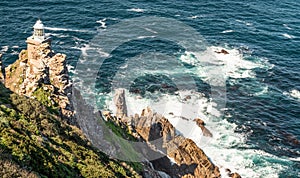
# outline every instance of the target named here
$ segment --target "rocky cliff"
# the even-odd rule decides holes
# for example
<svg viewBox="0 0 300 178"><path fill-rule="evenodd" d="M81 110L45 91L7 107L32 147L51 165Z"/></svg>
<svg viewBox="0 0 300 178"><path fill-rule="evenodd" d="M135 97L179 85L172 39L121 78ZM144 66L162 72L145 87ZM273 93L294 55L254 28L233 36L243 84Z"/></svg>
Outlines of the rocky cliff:
<svg viewBox="0 0 300 178"><path fill-rule="evenodd" d="M35 59L28 59L27 50L22 50L19 55L19 59L14 63L5 68L5 74L2 73L4 80L5 86L14 92L20 95L24 95L28 97L35 98L40 101L47 106L54 109L58 109L63 117L68 119L70 122L74 122L73 115L73 111L70 99L71 95L71 85L68 74L66 66L66 55L58 53L56 54L52 51L48 43L42 43L36 50L36 54Z"/></svg>
<svg viewBox="0 0 300 178"><path fill-rule="evenodd" d="M219 168L213 164L202 150L190 139L188 139L176 133L176 128L163 116L153 111L148 107L142 111L140 116L137 114L134 116L115 119L107 113L105 114L108 120L112 119L120 125L126 125L130 131L130 133L135 133L134 137L140 138L147 143L152 150L159 153L153 153L153 157L149 154L145 156L152 164L155 170L161 171L166 173L172 177L190 177L201 178L207 177L216 178L221 176L220 173ZM121 90L116 90L114 101L118 101L116 105L118 113L125 110L126 105L121 105L118 103L125 103L125 93ZM158 158L157 154L162 154ZM175 163L171 161L175 161Z"/></svg>
<svg viewBox="0 0 300 178"><path fill-rule="evenodd" d="M167 157L164 157L157 160L153 160L152 163L155 169L163 171L173 177L194 177L198 178L207 177L220 177L220 173L218 168L212 163L206 155L192 140L176 134L176 130L170 122L165 118L161 115L154 112L149 108L143 110L141 116L132 118L132 125L140 136L147 142L153 146L154 145L156 149L163 151ZM166 164L166 158L170 158L174 160L176 164Z"/></svg>

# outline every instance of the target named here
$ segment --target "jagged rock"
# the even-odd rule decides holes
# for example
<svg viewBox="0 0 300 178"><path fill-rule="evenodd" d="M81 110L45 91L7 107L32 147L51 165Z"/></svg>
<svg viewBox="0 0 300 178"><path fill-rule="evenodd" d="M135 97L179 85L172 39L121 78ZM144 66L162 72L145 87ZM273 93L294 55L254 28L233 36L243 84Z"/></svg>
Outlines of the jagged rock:
<svg viewBox="0 0 300 178"><path fill-rule="evenodd" d="M241 178L241 176L237 173L233 173L229 175L231 178Z"/></svg>
<svg viewBox="0 0 300 178"><path fill-rule="evenodd" d="M229 54L229 52L224 49L220 50L222 51L214 51L219 54L221 53L227 55L225 54Z"/></svg>
<svg viewBox="0 0 300 178"><path fill-rule="evenodd" d="M133 124L137 132L147 141L151 141L156 140L159 138L163 138L162 142L162 146L164 146L167 142L175 137L175 129L171 123L165 118L162 115L155 113L148 107L142 111L141 117L135 117Z"/></svg>
<svg viewBox="0 0 300 178"><path fill-rule="evenodd" d="M209 137L213 137L213 135L205 126L205 125L204 121L198 118L194 119L194 120L199 127L201 128L203 135L204 136Z"/></svg>
<svg viewBox="0 0 300 178"><path fill-rule="evenodd" d="M200 178L209 177L216 178L220 177L220 172L218 167L214 165L200 148L190 139L184 138L183 136L176 134L176 130L172 124L166 118L147 107L142 111L140 117L137 113L132 117L123 117L119 120L114 122L118 122L120 121L127 125L131 125L131 129L139 135L146 142L149 147L146 153L141 153L149 160L150 160L155 170L164 172L173 177L195 177ZM116 103L125 101L124 91L118 92L117 91L114 99ZM174 165L169 158L174 159L176 163ZM149 174L146 175L156 177L156 174ZM117 114L124 112L120 106L121 111ZM204 124L203 120L201 124Z"/></svg>
<svg viewBox="0 0 300 178"><path fill-rule="evenodd" d="M37 47L34 52L34 58L29 59L27 50L22 50L19 55L19 59L14 63L8 66L5 70L5 86L15 92L19 94L24 95L30 97L35 97L35 92L41 89L50 94L50 98L51 102L54 102L59 105L60 111L62 116L66 118L73 123L75 122L74 116L73 107L70 100L71 86L66 65L66 55L60 53L56 54L52 51L49 43L43 43Z"/></svg>
<svg viewBox="0 0 300 178"><path fill-rule="evenodd" d="M177 136L176 138L169 142L167 148L168 156L173 158L179 166L180 165L186 165L188 166L185 168L186 174L181 177L195 177L199 178L204 177L220 177L220 173L218 167L214 166L214 165L200 148L190 139L185 138L181 136ZM190 166L190 165L194 165L195 166Z"/></svg>
<svg viewBox="0 0 300 178"><path fill-rule="evenodd" d="M165 172L169 175L173 177L220 177L220 173L218 167L214 166L213 164L201 149L191 140L179 135L176 135L175 129L171 123L165 118L161 115L154 112L148 107L143 110L141 116L136 115L132 120L133 126L139 135L147 142L156 149L164 152L168 157L172 158L176 161L176 165L171 165L169 158L165 157L160 158L156 160L151 161L153 165L156 170L160 170Z"/></svg>
<svg viewBox="0 0 300 178"><path fill-rule="evenodd" d="M116 111L116 115L118 118L127 117L127 108L125 98L125 90L123 89L117 89L116 91L115 89L114 102L117 109Z"/></svg>
<svg viewBox="0 0 300 178"><path fill-rule="evenodd" d="M241 176L237 173L232 173L230 169L227 168L226 171L227 172L229 177L234 178L241 178Z"/></svg>

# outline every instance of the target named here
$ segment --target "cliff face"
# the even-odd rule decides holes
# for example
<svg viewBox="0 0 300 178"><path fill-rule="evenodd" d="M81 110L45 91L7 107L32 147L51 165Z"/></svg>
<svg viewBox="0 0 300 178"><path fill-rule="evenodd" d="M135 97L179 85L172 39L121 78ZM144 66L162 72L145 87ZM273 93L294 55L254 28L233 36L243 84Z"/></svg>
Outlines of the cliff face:
<svg viewBox="0 0 300 178"><path fill-rule="evenodd" d="M61 111L61 115L73 122L73 115L72 106L70 101L71 93L71 84L68 75L66 65L66 55L60 53L56 54L52 51L49 44L45 43L39 46L36 50L36 59L28 59L28 55L26 50L22 50L19 55L19 59L14 63L5 68L5 86L14 92L20 95L24 95L30 97L36 98L44 104L50 107L55 107Z"/></svg>

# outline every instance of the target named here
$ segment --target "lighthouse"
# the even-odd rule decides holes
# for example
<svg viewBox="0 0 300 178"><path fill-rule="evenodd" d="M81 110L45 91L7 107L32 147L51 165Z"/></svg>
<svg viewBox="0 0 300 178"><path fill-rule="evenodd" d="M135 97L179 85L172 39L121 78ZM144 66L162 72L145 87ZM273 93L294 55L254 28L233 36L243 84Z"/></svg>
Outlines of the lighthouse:
<svg viewBox="0 0 300 178"><path fill-rule="evenodd" d="M26 41L27 45L28 58L29 60L34 59L36 60L37 58L36 50L40 45L44 43L49 43L47 44L51 45L51 39L46 37L45 35L44 26L41 20L37 20L34 26L33 27L33 35L29 37L28 37Z"/></svg>

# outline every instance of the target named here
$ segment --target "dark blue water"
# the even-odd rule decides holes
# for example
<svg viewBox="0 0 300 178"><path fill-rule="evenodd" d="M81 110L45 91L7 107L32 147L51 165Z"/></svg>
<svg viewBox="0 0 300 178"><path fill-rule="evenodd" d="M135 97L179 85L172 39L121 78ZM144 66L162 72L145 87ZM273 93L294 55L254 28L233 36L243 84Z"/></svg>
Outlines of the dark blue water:
<svg viewBox="0 0 300 178"><path fill-rule="evenodd" d="M98 32L105 29L98 20L104 21L107 28L125 19L146 16L152 16L172 18L182 22L197 30L211 46L225 47L227 49L235 49L243 53L244 60L267 64L267 67L258 67L250 70L255 74L255 78L228 78L227 89L226 115L231 115L223 119L238 125L233 132L247 135L245 143L248 147L237 147L236 150L250 149L260 150L276 157L274 158L251 158L253 165L243 165L241 172L259 167L269 170L269 173L262 173L254 170L256 177L274 177L273 171L277 177L299 177L300 167L300 83L300 1L294 0L253 1L249 2L243 1L224 0L216 2L208 1L155 1L151 0L137 1L87 1L83 2L78 0L51 0L29 1L23 2L2 0L0 4L0 48L5 66L16 60L19 52L26 47L25 39L32 34L32 26L39 17L48 28L47 33L52 36L54 51L68 54L68 64L75 66L84 49ZM281 165L280 170L274 165Z"/></svg>

